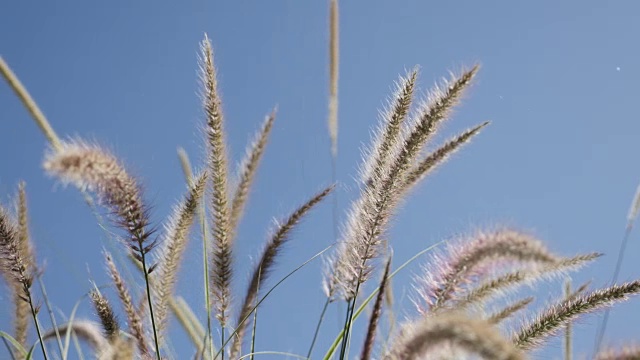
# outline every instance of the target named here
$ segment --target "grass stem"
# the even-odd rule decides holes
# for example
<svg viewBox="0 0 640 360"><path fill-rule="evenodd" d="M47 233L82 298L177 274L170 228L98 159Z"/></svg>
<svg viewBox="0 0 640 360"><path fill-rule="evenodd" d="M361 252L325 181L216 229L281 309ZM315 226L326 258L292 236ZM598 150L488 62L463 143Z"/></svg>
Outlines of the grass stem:
<svg viewBox="0 0 640 360"><path fill-rule="evenodd" d="M311 355L317 339L321 326L322 323L327 310L330 303L330 298L327 297L327 298L324 305L318 321L310 347L307 354L307 358L311 359Z"/></svg>

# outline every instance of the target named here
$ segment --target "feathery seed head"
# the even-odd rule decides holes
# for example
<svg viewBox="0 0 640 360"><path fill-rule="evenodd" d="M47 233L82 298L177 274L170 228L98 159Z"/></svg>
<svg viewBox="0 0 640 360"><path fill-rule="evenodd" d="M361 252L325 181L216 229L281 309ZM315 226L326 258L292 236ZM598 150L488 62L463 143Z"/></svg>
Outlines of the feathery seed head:
<svg viewBox="0 0 640 360"><path fill-rule="evenodd" d="M60 148L56 151L50 151L45 158L44 167L48 173L60 179L65 184L72 184L81 189L96 192L105 206L113 212L119 225L129 233L129 246L132 255L141 260L141 256L153 249L154 243L144 245L153 231L149 227L148 210L142 199L142 192L137 182L126 170L120 161L107 151L96 145L91 145L82 141L68 141L62 143Z"/></svg>
<svg viewBox="0 0 640 360"><path fill-rule="evenodd" d="M152 275L155 279L155 285L154 290L156 304L155 311L157 327L161 334L166 327L168 301L172 294L177 278L180 263L187 245L190 230L193 224L198 206L203 195L206 184L207 176L206 172L194 177L195 180L189 186L188 193L180 204L175 208L172 216L166 225L163 245L159 252L155 262L160 266Z"/></svg>
<svg viewBox="0 0 640 360"><path fill-rule="evenodd" d="M521 300L515 302L508 305L502 309L487 317L487 321L492 324L498 324L506 319L510 317L515 313L523 309L535 300L533 297L528 297Z"/></svg>
<svg viewBox="0 0 640 360"><path fill-rule="evenodd" d="M113 342L119 335L119 325L116 317L110 304L106 298L100 294L100 293L97 289L90 292L90 297L95 310L101 322L105 338Z"/></svg>
<svg viewBox="0 0 640 360"><path fill-rule="evenodd" d="M614 348L607 349L602 351L595 355L595 360L636 360L640 359L640 345L634 344L630 344L618 349Z"/></svg>
<svg viewBox="0 0 640 360"><path fill-rule="evenodd" d="M405 181L405 187L404 191L408 191L415 185L423 179L429 174L438 166L448 160L448 158L480 132L485 126L489 125L490 121L486 121L462 133L450 140L440 147L425 157L414 166L410 171Z"/></svg>
<svg viewBox="0 0 640 360"><path fill-rule="evenodd" d="M388 360L411 359L418 359L428 354L443 351L442 355L462 352L468 354L475 354L485 359L506 360L515 360L524 359L523 355L489 323L481 320L476 320L456 314L449 314L445 315L423 318L418 323L405 326L401 336L394 343L390 354L384 357Z"/></svg>
<svg viewBox="0 0 640 360"><path fill-rule="evenodd" d="M210 277L212 296L217 312L216 317L224 328L227 321L230 302L230 283L232 275L232 243L230 223L230 213L228 195L228 174L227 153L224 132L224 124L221 107L221 102L218 92L216 75L211 44L205 33L205 38L202 43L200 64L201 70L201 79L203 87L203 106L205 111L208 147L208 159L209 175L212 181L211 200L210 207L212 219L214 246L212 251Z"/></svg>
<svg viewBox="0 0 640 360"><path fill-rule="evenodd" d="M233 193L233 197L231 205L230 216L230 223L229 228L235 233L246 203L256 173L267 143L275 118L276 112L275 108L270 115L266 118L259 132L254 137L253 141L247 148L246 154L238 167L237 184Z"/></svg>
<svg viewBox="0 0 640 360"><path fill-rule="evenodd" d="M0 206L0 270L7 280L7 282L18 289L20 288L19 296L25 298L33 282L33 269L30 268L22 251L22 247L19 242L19 238L17 225L4 207Z"/></svg>
<svg viewBox="0 0 640 360"><path fill-rule="evenodd" d="M382 115L373 139L373 144L371 148L365 150L364 162L360 171L362 184L372 185L377 183L388 176L389 166L390 168L389 158L393 157L398 151L401 143L400 138L405 120L409 112L413 97L418 71L416 68L399 79L396 85L396 89L393 97L389 102L387 109Z"/></svg>
<svg viewBox="0 0 640 360"><path fill-rule="evenodd" d="M531 285L538 281L565 276L569 271L576 270L583 266L587 263L601 256L599 253L592 253L568 258L561 258L555 262L534 268L519 269L482 282L478 286L468 289L459 299L447 306L457 309L461 309L471 305L481 305L490 299L498 297L511 290L515 289L520 285L526 284ZM430 309L433 311L438 307L435 306Z"/></svg>
<svg viewBox="0 0 640 360"><path fill-rule="evenodd" d="M503 271L515 266L523 270L539 271L545 267L556 263L562 259L548 251L541 242L528 235L511 230L500 230L489 233L479 233L470 241L449 245L448 256L435 256L431 267L425 271L425 275L421 286L418 290L420 299L426 301L430 308L442 306L456 295L460 288L475 278L496 272L498 268ZM421 313L425 311L424 307L420 309Z"/></svg>
<svg viewBox="0 0 640 360"><path fill-rule="evenodd" d="M111 255L105 251L104 255L107 268L109 274L124 308L127 319L129 331L132 334L136 341L137 348L144 358L147 358L151 355L146 340L140 313L134 304L127 286L116 266Z"/></svg>
<svg viewBox="0 0 640 360"><path fill-rule="evenodd" d="M582 315L593 312L612 305L617 302L623 301L627 300L630 296L640 293L640 280L632 282L616 285L566 299L548 308L534 319L528 323L523 325L519 331L512 336L513 343L519 348L525 350L529 350L541 345L547 338L555 334L566 325Z"/></svg>
<svg viewBox="0 0 640 360"><path fill-rule="evenodd" d="M374 165L369 175L365 169L364 176L372 176L366 182L359 199L353 202L342 239L329 263L324 282L325 293L333 300L340 298L348 300L356 297L361 284L366 282L372 269L371 260L377 257L380 253L381 238L384 234L396 207L401 202L407 174L424 145L436 130L436 125L446 118L459 99L463 91L470 83L479 67L475 66L450 82L444 90L437 89L423 107L403 137L390 136L392 148L398 146L398 150L385 155L391 158L382 161L383 166ZM410 103L410 91L406 91L406 103ZM403 96L397 101L401 104ZM383 139L388 136L386 130Z"/></svg>

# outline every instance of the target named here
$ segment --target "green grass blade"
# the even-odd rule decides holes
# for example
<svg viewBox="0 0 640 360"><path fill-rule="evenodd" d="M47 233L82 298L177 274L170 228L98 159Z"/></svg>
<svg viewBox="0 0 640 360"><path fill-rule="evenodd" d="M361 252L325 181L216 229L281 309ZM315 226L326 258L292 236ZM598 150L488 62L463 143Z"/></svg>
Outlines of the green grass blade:
<svg viewBox="0 0 640 360"><path fill-rule="evenodd" d="M27 354L27 352L22 345L9 334L3 331L0 331L0 337L1 337L6 340L18 350L22 356L28 355Z"/></svg>

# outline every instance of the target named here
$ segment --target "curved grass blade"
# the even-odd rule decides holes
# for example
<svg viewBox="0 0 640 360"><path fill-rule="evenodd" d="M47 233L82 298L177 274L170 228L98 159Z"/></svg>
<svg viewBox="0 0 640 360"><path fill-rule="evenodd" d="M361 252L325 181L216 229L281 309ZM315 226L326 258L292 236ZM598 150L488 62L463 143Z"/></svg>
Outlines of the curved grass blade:
<svg viewBox="0 0 640 360"><path fill-rule="evenodd" d="M0 331L0 337L8 341L15 349L19 351L22 356L26 356L27 352L22 345L9 334L3 331Z"/></svg>

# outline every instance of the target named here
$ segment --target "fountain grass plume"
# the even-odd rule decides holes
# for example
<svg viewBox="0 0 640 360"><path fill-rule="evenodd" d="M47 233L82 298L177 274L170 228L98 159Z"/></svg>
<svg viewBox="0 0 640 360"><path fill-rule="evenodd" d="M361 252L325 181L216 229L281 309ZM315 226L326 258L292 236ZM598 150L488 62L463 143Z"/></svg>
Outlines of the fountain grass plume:
<svg viewBox="0 0 640 360"><path fill-rule="evenodd" d="M228 194L228 169L227 152L224 131L224 124L212 49L210 41L206 35L201 44L200 72L201 74L203 107L206 119L206 131L208 151L208 168L211 181L211 201L209 205L213 238L214 242L211 257L210 278L213 304L216 309L216 316L222 327L221 336L223 341L231 302L232 252L232 241L230 223L230 214Z"/></svg>
<svg viewBox="0 0 640 360"><path fill-rule="evenodd" d="M524 359L523 354L512 344L501 335L492 325L485 321L472 319L468 317L452 314L442 316L426 317L418 321L418 323L405 325L404 332L399 340L394 345L390 353L383 358L390 360L411 359L417 359L437 351L444 351L450 355L453 351L457 352L462 351L469 354L475 354L485 359L506 360L519 360Z"/></svg>
<svg viewBox="0 0 640 360"><path fill-rule="evenodd" d="M136 341L137 348L140 354L145 358L150 358L150 352L148 347L141 316L133 302L128 287L119 272L111 256L107 251L104 255L108 272L115 287L119 298L126 314L129 331Z"/></svg>
<svg viewBox="0 0 640 360"><path fill-rule="evenodd" d="M150 241L150 237L154 232L150 225L148 209L142 198L142 191L136 180L128 173L122 164L117 158L101 147L79 140L62 142L59 149L50 151L46 157L43 166L48 173L57 177L64 183L70 183L82 190L87 190L97 193L102 203L111 211L117 225L127 233L126 244L129 250L129 254L142 264L147 297L148 309L151 321L156 354L156 358L160 360L160 350L149 282L149 275L158 263L151 265L147 261L150 253L156 245L156 240Z"/></svg>
<svg viewBox="0 0 640 360"><path fill-rule="evenodd" d="M566 275L570 271L578 270L587 263L596 259L602 255L598 253L590 253L592 254L580 255L569 258L561 258L557 262L546 265L543 265L536 269L521 269L501 275L497 277L486 280L476 286L469 289L457 300L447 307L449 307L460 310L472 305L481 305L489 299L498 297L509 291L514 290L520 285L526 284L531 285L538 281L555 278ZM430 310L434 311L433 306Z"/></svg>
<svg viewBox="0 0 640 360"><path fill-rule="evenodd" d="M455 299L462 285L466 284L471 278L495 271L498 266L505 269L514 264L520 268L538 271L540 269L558 262L562 259L553 254L538 240L521 232L506 229L487 233L479 233L470 240L449 246L449 254L439 259L434 258L433 264L428 267L418 286L419 297L432 309L442 307L447 302ZM424 307L419 310L425 312Z"/></svg>
<svg viewBox="0 0 640 360"><path fill-rule="evenodd" d="M4 207L0 206L0 271L11 285L16 296L14 297L15 301L23 301L29 305L30 313L36 328L42 353L45 360L48 358L44 345L37 316L40 307L34 301L31 289L35 275L29 261L23 251L24 246L20 244L17 224L15 222ZM23 319L16 319L15 326L17 330L21 330ZM23 314L15 314L19 317Z"/></svg>
<svg viewBox="0 0 640 360"><path fill-rule="evenodd" d="M207 177L206 171L201 174L196 175L194 181L190 185L187 194L180 204L175 208L173 214L165 226L165 237L156 260L159 265L157 270L152 275L154 282L154 290L156 305L156 319L158 330L161 336L166 329L169 300L173 294L173 289L177 280L178 269L182 261L183 255L186 248L190 231L194 222L197 210L205 188Z"/></svg>
<svg viewBox="0 0 640 360"><path fill-rule="evenodd" d="M610 306L617 302L623 301L640 292L640 280L613 286L578 296L572 299L562 301L548 308L534 319L522 326L513 336L513 342L519 349L528 350L541 346L547 338L555 334L565 325L569 323L579 316L605 308Z"/></svg>
<svg viewBox="0 0 640 360"><path fill-rule="evenodd" d="M255 135L253 140L247 148L246 154L238 167L237 184L233 192L233 196L231 204L230 219L230 223L229 227L235 232L237 228L245 206L252 185L260 162L268 141L271 130L275 120L276 110L274 109L266 118L257 134Z"/></svg>
<svg viewBox="0 0 640 360"><path fill-rule="evenodd" d="M109 302L100 292L97 288L88 293L91 301L101 323L104 337L110 342L115 341L119 336L120 327L114 311Z"/></svg>
<svg viewBox="0 0 640 360"><path fill-rule="evenodd" d="M383 164L372 169L369 174L365 171L361 180L364 184L360 197L352 203L344 233L336 252L328 264L324 283L325 291L328 297L350 300L356 297L360 287L368 279L372 269L370 262L380 254L381 235L386 231L390 218L401 201L408 171L414 166L415 160L427 142L434 134L439 124L447 118L476 74L479 67L475 66L432 90L429 94L428 99L421 104L415 118L407 125L403 136L397 136L394 143L388 146L392 149L397 147L398 151L391 151L384 161L384 156L379 157ZM391 130L381 130L377 135L383 139L374 141L385 144L384 139ZM392 120L397 117L389 116L383 126L387 128L396 126ZM394 113L405 111L403 106L394 107ZM399 95L399 104L405 94L401 91ZM409 90L405 99L410 102Z"/></svg>
<svg viewBox="0 0 640 360"><path fill-rule="evenodd" d="M189 188L167 222L158 252L148 209L140 184L116 156L97 145L78 140L60 140L40 110L5 62L0 57L0 70L52 145L43 162L44 169L63 183L96 193L119 229L130 257L143 273L146 287L139 298L130 296L136 284L123 279L110 254L105 253L107 270L126 316L126 332L122 331L113 307L97 288L89 294L101 324L73 320L55 330L77 335L93 349L98 359L173 358L168 329L169 310L173 311L193 342L197 358L215 360L228 354L233 360L267 353L306 358L296 354L257 350L257 309L284 280L334 245L330 246L279 280L273 288L260 294L294 228L304 216L333 190L333 185L315 195L275 227L251 273L233 331L229 331L234 267L233 243L275 119L275 111L266 118L238 167L235 187L231 186L224 119L211 43L205 33L199 61L207 154L204 173L193 175L185 151L178 150ZM514 230L506 229L475 234L470 241L452 244L447 255L436 259L419 283L421 316L395 331L390 329L380 358L397 359L469 354L486 358L511 360L522 359L581 315L606 307L640 292L640 280L591 292L583 286L520 327L514 334L505 335L502 323L532 302L533 297L502 304L499 312L489 313L485 304L520 285L565 274L601 256L595 253L565 258L553 253L534 237ZM390 259L382 272L381 260L391 248L389 228L396 211L412 189L484 129L488 121L477 125L432 148L433 139L474 80L479 68L475 65L452 76L428 92L426 99L416 104L413 97L417 86L417 69L408 72L400 79L362 164L357 182L361 191L350 206L338 244L325 269L324 285L327 297L324 311L338 299L348 303L343 326L324 356L329 360L340 346L340 360L348 359L356 321L375 297L361 355L364 360L373 357L375 341L386 328L379 325L384 299L392 306L390 280L404 265L390 275ZM30 289L38 272L28 229L26 193L22 184L19 189L15 218L0 206L0 270L16 295L14 337L2 331L0 336L22 356L28 353L28 313L33 319L43 354L47 358L45 342L57 334L53 330L41 336L35 304ZM204 288L207 317L206 331L186 302L173 294L188 237L197 214L202 225ZM330 0L330 50L329 123L334 170L337 152L338 0ZM359 297L368 280L383 272L381 282L363 302ZM638 352L624 350L596 355L600 359L630 358ZM254 325L249 354L241 354L250 316ZM628 216L627 237L640 207L637 194ZM218 318L220 339L212 339L211 312ZM62 357L67 359L69 336ZM465 311L472 307L483 315Z"/></svg>
<svg viewBox="0 0 640 360"><path fill-rule="evenodd" d="M499 310L495 312L487 317L487 321L493 324L498 324L503 321L507 319L517 312L523 309L535 300L533 297L528 297L523 299L513 302Z"/></svg>

